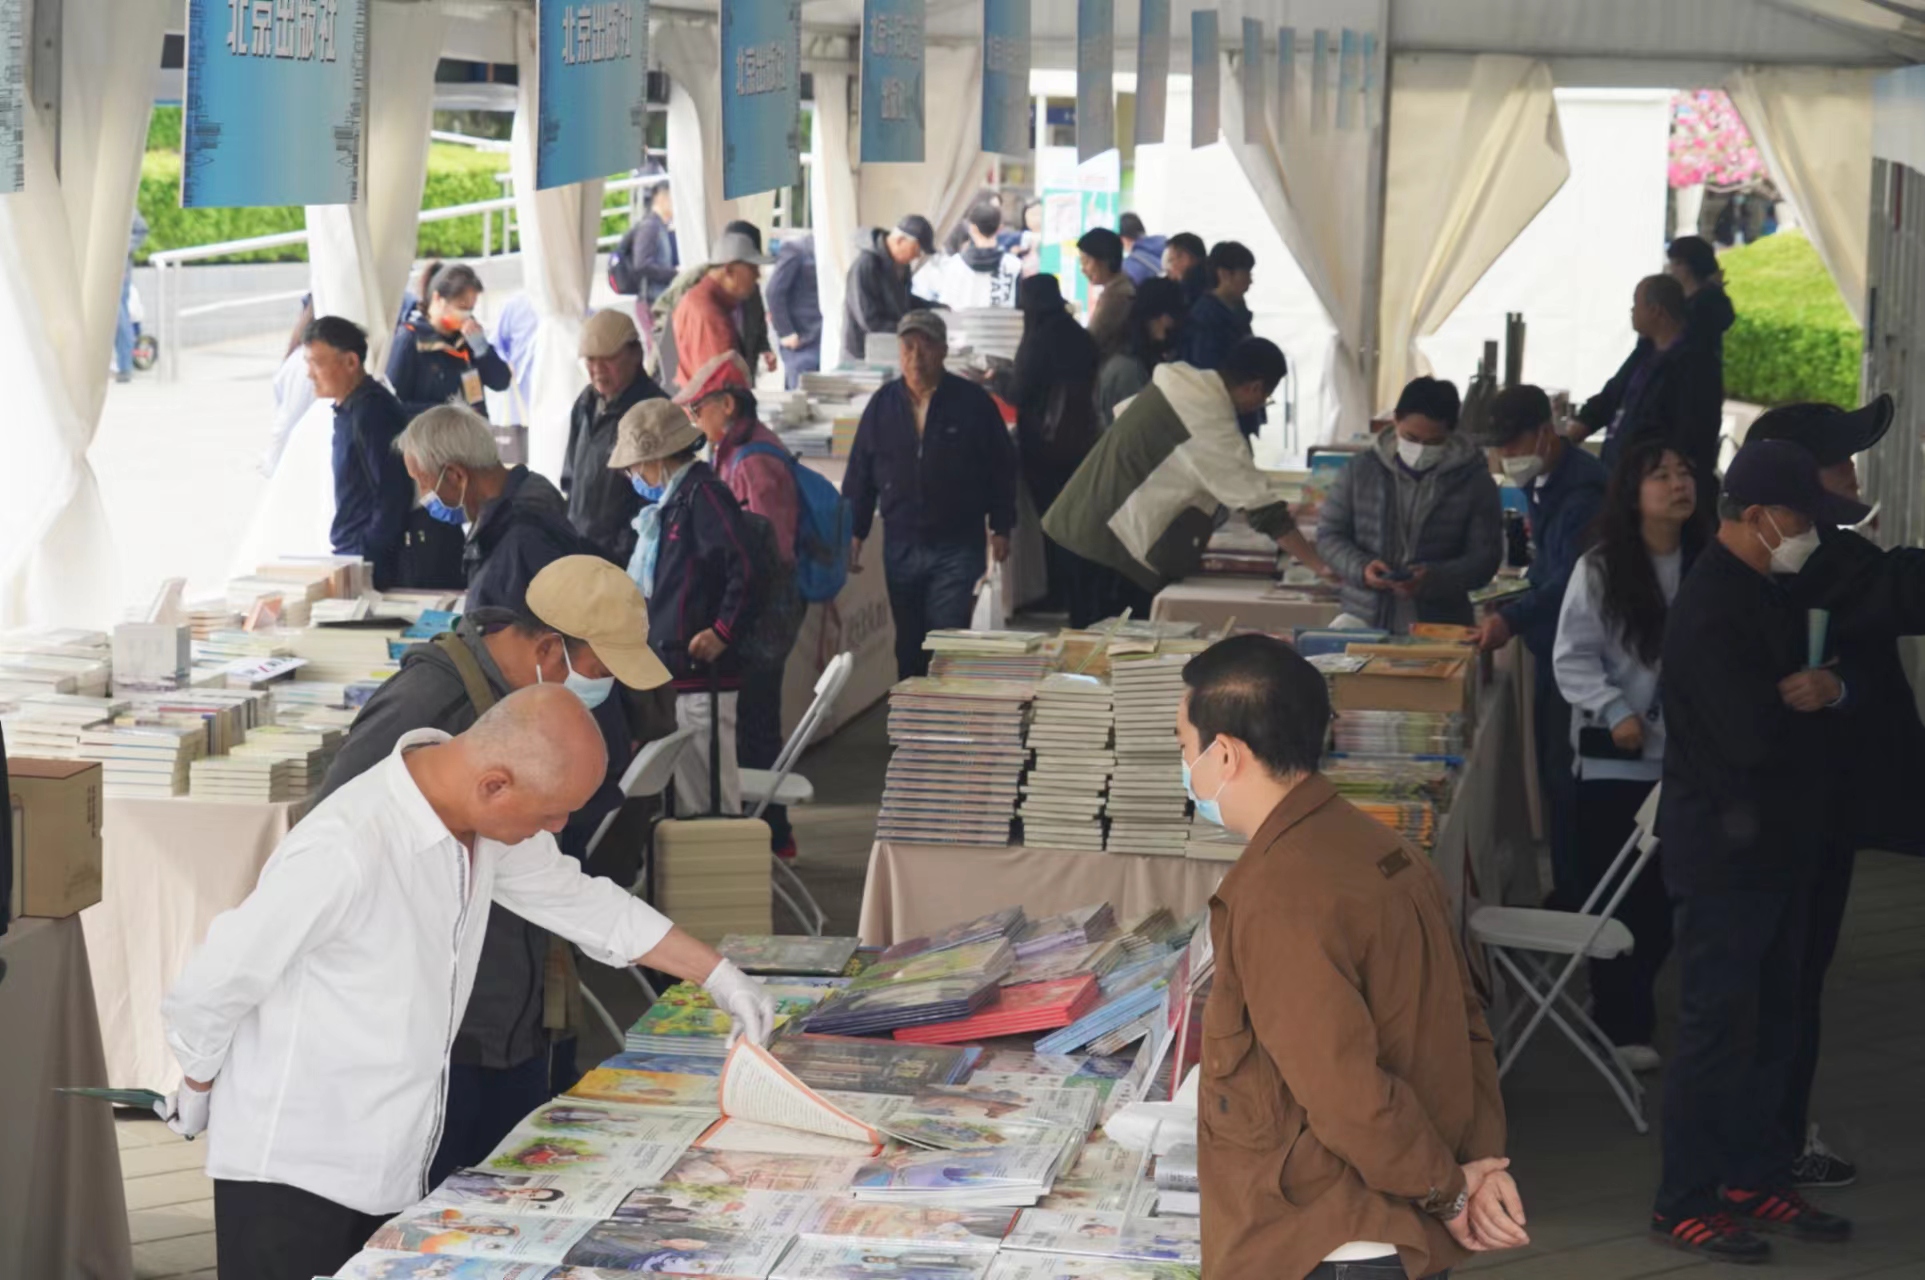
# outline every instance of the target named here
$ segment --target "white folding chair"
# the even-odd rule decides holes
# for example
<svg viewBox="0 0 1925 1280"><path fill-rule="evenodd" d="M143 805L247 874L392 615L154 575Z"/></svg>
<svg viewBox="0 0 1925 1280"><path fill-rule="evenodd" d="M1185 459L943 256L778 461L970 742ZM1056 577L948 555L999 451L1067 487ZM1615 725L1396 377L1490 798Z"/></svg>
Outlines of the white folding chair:
<svg viewBox="0 0 1925 1280"><path fill-rule="evenodd" d="M760 818L772 803L786 806L813 803L814 791L808 780L792 773L794 766L848 683L853 671L853 654L844 651L830 661L815 685L815 697L769 770L740 769L741 795L751 817ZM772 880L773 892L812 936L821 936L827 925L827 916L797 874L783 859L773 859L777 879Z"/></svg>
<svg viewBox="0 0 1925 1280"><path fill-rule="evenodd" d="M1556 1025L1613 1089L1639 1133L1649 1132L1643 1112L1643 1085L1619 1060L1612 1042L1566 990L1580 963L1588 959L1616 959L1631 952L1636 942L1628 928L1613 916L1658 848L1655 827L1659 788L1656 784L1637 814L1630 837L1578 912L1489 906L1479 908L1470 916L1470 930L1523 997L1496 1031L1497 1043L1508 1046L1499 1066L1500 1078L1509 1072L1529 1039L1547 1018ZM1534 1011L1515 1038L1509 1034L1527 1007ZM1565 956L1561 967L1548 957ZM1609 901L1598 905L1608 891ZM1629 870L1618 876L1629 860Z"/></svg>

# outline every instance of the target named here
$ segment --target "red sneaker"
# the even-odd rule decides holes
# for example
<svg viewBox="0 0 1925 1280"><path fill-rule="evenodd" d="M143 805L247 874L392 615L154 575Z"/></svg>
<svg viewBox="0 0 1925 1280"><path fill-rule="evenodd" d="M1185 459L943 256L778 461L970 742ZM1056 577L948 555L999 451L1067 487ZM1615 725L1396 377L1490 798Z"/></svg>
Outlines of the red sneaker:
<svg viewBox="0 0 1925 1280"><path fill-rule="evenodd" d="M1852 1235L1851 1220L1814 1208L1795 1191L1745 1191L1727 1190L1721 1193L1721 1201L1731 1215L1752 1228L1789 1234L1800 1240L1819 1243L1845 1243Z"/></svg>
<svg viewBox="0 0 1925 1280"><path fill-rule="evenodd" d="M1712 1260L1741 1264L1762 1264L1771 1260L1770 1244L1742 1226L1730 1214L1718 1212L1709 1214L1670 1218L1657 1214L1652 1216L1650 1230L1652 1238L1682 1251L1699 1254Z"/></svg>
<svg viewBox="0 0 1925 1280"><path fill-rule="evenodd" d="M794 861L798 855L796 842L791 838L773 850L774 856L785 861Z"/></svg>

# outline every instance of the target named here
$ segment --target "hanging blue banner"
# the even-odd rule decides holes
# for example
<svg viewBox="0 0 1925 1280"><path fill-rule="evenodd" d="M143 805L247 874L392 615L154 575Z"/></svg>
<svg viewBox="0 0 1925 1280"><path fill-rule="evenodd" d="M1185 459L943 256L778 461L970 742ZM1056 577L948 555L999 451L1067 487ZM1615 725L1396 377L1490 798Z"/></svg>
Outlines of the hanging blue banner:
<svg viewBox="0 0 1925 1280"><path fill-rule="evenodd" d="M1077 147L1079 163L1116 148L1114 117L1114 0L1078 0L1077 93Z"/></svg>
<svg viewBox="0 0 1925 1280"><path fill-rule="evenodd" d="M925 132L925 105L924 98L925 0L865 0L861 53L860 159L864 162L919 163L924 160Z"/></svg>
<svg viewBox="0 0 1925 1280"><path fill-rule="evenodd" d="M1340 38L1339 77L1337 107L1337 128L1341 131L1353 130L1359 122L1362 90L1361 47L1359 33L1351 29L1343 29Z"/></svg>
<svg viewBox="0 0 1925 1280"><path fill-rule="evenodd" d="M1192 12L1193 149L1217 143L1220 134L1221 94L1219 51L1219 16L1217 10L1197 10Z"/></svg>
<svg viewBox="0 0 1925 1280"><path fill-rule="evenodd" d="M721 0L720 19L724 200L794 186L801 180L800 149L800 0Z"/></svg>
<svg viewBox="0 0 1925 1280"><path fill-rule="evenodd" d="M360 195L369 0L189 0L182 200L183 207L239 207L353 203Z"/></svg>
<svg viewBox="0 0 1925 1280"><path fill-rule="evenodd" d="M1257 18L1243 18L1242 26L1241 82L1244 125L1244 141L1250 145L1261 141L1264 135L1267 111L1267 60L1264 55L1263 25Z"/></svg>
<svg viewBox="0 0 1925 1280"><path fill-rule="evenodd" d="M538 0L539 60L536 186L543 189L616 175L643 165L646 149L646 97L649 0L602 0L596 3L577 3L573 0Z"/></svg>
<svg viewBox="0 0 1925 1280"><path fill-rule="evenodd" d="M1029 0L984 0L983 79L981 149L988 153L1015 156L1028 155L1034 145L1030 117L1031 24Z"/></svg>
<svg viewBox="0 0 1925 1280"><path fill-rule="evenodd" d="M1167 91L1171 57L1171 0L1141 0L1138 41L1136 107L1134 141L1137 146L1160 144L1165 140L1167 112Z"/></svg>

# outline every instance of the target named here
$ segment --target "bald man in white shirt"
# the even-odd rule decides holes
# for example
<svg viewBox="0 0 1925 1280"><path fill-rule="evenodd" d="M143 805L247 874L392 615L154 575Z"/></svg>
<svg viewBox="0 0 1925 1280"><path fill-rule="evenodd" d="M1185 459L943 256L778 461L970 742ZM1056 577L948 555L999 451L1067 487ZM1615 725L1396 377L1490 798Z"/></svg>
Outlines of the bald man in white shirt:
<svg viewBox="0 0 1925 1280"><path fill-rule="evenodd" d="M304 1280L336 1271L384 1219L421 1197L443 1122L449 1049L472 985L491 900L565 937L605 964L639 963L705 985L742 1034L765 1041L773 1026L773 1004L760 985L646 905L559 852L552 837L604 779L601 732L576 695L556 684L511 693L457 739L432 729L405 734L387 760L337 791L301 822L273 854L248 900L217 919L163 1004L168 1037L187 1078L168 1108L170 1125L188 1137L207 1129L220 1271L247 1280Z"/></svg>

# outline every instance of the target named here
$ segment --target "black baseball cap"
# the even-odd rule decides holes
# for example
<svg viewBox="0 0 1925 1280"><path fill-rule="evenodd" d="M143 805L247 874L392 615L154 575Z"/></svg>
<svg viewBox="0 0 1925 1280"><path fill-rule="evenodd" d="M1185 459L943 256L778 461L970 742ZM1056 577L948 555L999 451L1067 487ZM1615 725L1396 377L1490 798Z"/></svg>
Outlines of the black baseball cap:
<svg viewBox="0 0 1925 1280"><path fill-rule="evenodd" d="M897 225L896 231L915 240L925 255L934 255L936 246L933 226L927 218L920 215L911 214L903 218Z"/></svg>
<svg viewBox="0 0 1925 1280"><path fill-rule="evenodd" d="M1776 506L1796 511L1817 523L1852 527L1868 517L1872 508L1825 490L1818 475L1819 463L1805 447L1791 440L1750 440L1739 450L1724 475L1723 490L1726 497L1749 506Z"/></svg>
<svg viewBox="0 0 1925 1280"><path fill-rule="evenodd" d="M1771 409L1758 418L1747 433L1746 440L1787 440L1801 444L1823 468L1844 462L1879 443L1889 429L1895 413L1892 396L1885 393L1855 411L1824 403L1795 404Z"/></svg>

